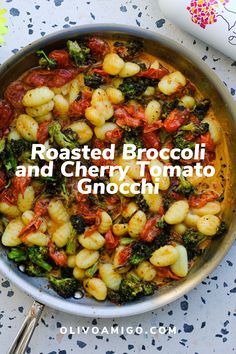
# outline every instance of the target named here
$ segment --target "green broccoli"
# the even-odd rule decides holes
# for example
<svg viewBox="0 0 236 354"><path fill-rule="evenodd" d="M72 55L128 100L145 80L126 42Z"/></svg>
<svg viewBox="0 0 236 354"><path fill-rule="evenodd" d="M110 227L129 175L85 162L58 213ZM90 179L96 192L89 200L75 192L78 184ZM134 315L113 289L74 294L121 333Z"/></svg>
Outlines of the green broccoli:
<svg viewBox="0 0 236 354"><path fill-rule="evenodd" d="M187 250L189 260L190 259L191 259L195 257L195 256L199 256L202 252L200 248L199 247L200 243L206 240L207 238L207 236L197 231L192 229L188 229L183 235L182 240L183 238L183 243Z"/></svg>
<svg viewBox="0 0 236 354"><path fill-rule="evenodd" d="M156 286L152 283L143 281L135 275L134 274L130 275L128 274L126 278L121 281L120 287L118 291L108 291L108 297L110 301L120 304L127 302L134 301L139 298L143 296L148 296L153 295L156 288Z"/></svg>
<svg viewBox="0 0 236 354"><path fill-rule="evenodd" d="M206 134L209 130L209 124L207 123L201 123L198 125L196 125L191 122L187 125L182 126L179 130L184 131L189 131L194 135L192 136L197 137L201 135Z"/></svg>
<svg viewBox="0 0 236 354"><path fill-rule="evenodd" d="M195 142L189 141L184 138L184 132L179 131L176 135L175 134L173 141L175 149L176 148L183 149L187 148L194 149L195 145Z"/></svg>
<svg viewBox="0 0 236 354"><path fill-rule="evenodd" d="M61 131L61 126L58 122L54 122L54 123L50 125L48 131L52 141L55 141L57 145L64 148L68 148L73 149L77 147L76 141L76 137L77 137L76 133L70 129L64 130L66 131Z"/></svg>
<svg viewBox="0 0 236 354"><path fill-rule="evenodd" d="M190 194L194 192L194 188L192 184L181 174L179 177L179 182L178 186L174 188L175 191L184 194L185 196L189 196Z"/></svg>
<svg viewBox="0 0 236 354"><path fill-rule="evenodd" d="M24 272L29 276L36 277L43 277L47 276L47 272L42 268L36 264L29 262L25 264L25 268Z"/></svg>
<svg viewBox="0 0 236 354"><path fill-rule="evenodd" d="M119 90L121 90L124 95L126 99L130 100L131 99L140 99L143 94L146 90L148 86L152 86L155 84L155 80L147 78L137 77L129 77L124 79L121 85L119 85Z"/></svg>
<svg viewBox="0 0 236 354"><path fill-rule="evenodd" d="M223 221L222 221L219 227L215 236L215 237L219 237L225 235L227 233L228 229L228 228L225 222Z"/></svg>
<svg viewBox="0 0 236 354"><path fill-rule="evenodd" d="M86 278L87 277L92 278L96 273L98 270L98 262L96 262L96 263L85 271Z"/></svg>
<svg viewBox="0 0 236 354"><path fill-rule="evenodd" d="M135 201L138 205L141 210L145 212L145 213L149 211L149 206L144 198L142 194L137 194L135 197Z"/></svg>
<svg viewBox="0 0 236 354"><path fill-rule="evenodd" d="M140 41L134 40L129 40L131 41L121 42L118 41L114 43L114 47L117 48L117 51L119 55L120 56L124 59L129 60L127 59L131 59L138 54L143 50L143 45Z"/></svg>
<svg viewBox="0 0 236 354"><path fill-rule="evenodd" d="M1 139L0 142L0 159L2 167L5 169L7 177L11 178L14 175L18 162L23 159L23 154L27 153L26 152L30 155L31 153L31 149L32 143L29 142L23 139L6 141L5 139Z"/></svg>
<svg viewBox="0 0 236 354"><path fill-rule="evenodd" d="M104 77L96 73L94 73L90 75L85 75L84 80L85 85L94 89L98 88L99 87L103 84L105 83L105 81Z"/></svg>
<svg viewBox="0 0 236 354"><path fill-rule="evenodd" d="M178 99L174 99L174 100L168 102L164 102L162 106L161 117L162 120L165 120L171 112L172 111L178 106Z"/></svg>
<svg viewBox="0 0 236 354"><path fill-rule="evenodd" d="M70 255L71 255L75 254L77 249L78 243L77 238L77 234L76 230L72 227L70 238L68 240L66 247L66 253Z"/></svg>
<svg viewBox="0 0 236 354"><path fill-rule="evenodd" d="M77 66L82 66L88 64L88 62L90 58L90 49L83 43L78 44L78 42L76 41L67 40L67 46L69 53L69 54L74 61Z"/></svg>
<svg viewBox="0 0 236 354"><path fill-rule="evenodd" d="M123 138L122 147L124 143L125 144L133 144L138 148L143 148L142 140L140 139L140 135L142 132L142 127L132 128L132 129L128 127L124 130Z"/></svg>
<svg viewBox="0 0 236 354"><path fill-rule="evenodd" d="M48 276L49 283L54 291L58 293L61 297L66 298L72 297L77 290L79 286L79 281L74 278L57 278L51 275Z"/></svg>
<svg viewBox="0 0 236 354"><path fill-rule="evenodd" d="M17 248L12 248L8 254L8 259L13 260L15 262L22 262L26 261L28 257L27 254L26 250L20 247L15 247Z"/></svg>
<svg viewBox="0 0 236 354"><path fill-rule="evenodd" d="M71 223L73 227L76 231L78 234L82 234L85 230L85 223L84 218L80 215L72 215L70 218Z"/></svg>
<svg viewBox="0 0 236 354"><path fill-rule="evenodd" d="M49 272L52 270L52 266L47 262L48 256L48 251L47 247L32 246L27 249L29 260L34 264L48 272Z"/></svg>
<svg viewBox="0 0 236 354"><path fill-rule="evenodd" d="M139 242L135 242L132 247L131 255L128 261L129 261L129 264L134 265L136 265L145 260L149 259L154 251L155 249L155 245L153 248L154 243L151 244L146 242L140 241Z"/></svg>
<svg viewBox="0 0 236 354"><path fill-rule="evenodd" d="M145 260L149 259L154 251L162 246L166 245L168 242L170 238L169 226L168 225L163 219L160 219L155 226L161 230L160 234L156 236L152 242L138 241L133 243L132 246L131 255L129 259L129 264L134 265L136 265Z"/></svg>
<svg viewBox="0 0 236 354"><path fill-rule="evenodd" d="M36 52L38 56L40 56L39 64L41 67L53 69L57 67L57 63L54 59L50 59L45 52L46 51L40 50L39 50Z"/></svg>
<svg viewBox="0 0 236 354"><path fill-rule="evenodd" d="M210 103L211 104L209 99L205 99L201 101L195 106L195 108L192 113L198 118L201 120L205 117L210 107Z"/></svg>

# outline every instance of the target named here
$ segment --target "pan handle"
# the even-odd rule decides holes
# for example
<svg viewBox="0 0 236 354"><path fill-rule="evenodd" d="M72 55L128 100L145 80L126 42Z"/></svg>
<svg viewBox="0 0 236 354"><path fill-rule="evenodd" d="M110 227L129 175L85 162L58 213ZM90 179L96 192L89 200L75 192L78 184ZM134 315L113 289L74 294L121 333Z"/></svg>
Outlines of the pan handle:
<svg viewBox="0 0 236 354"><path fill-rule="evenodd" d="M11 346L7 352L7 354L24 354L27 348L27 346L30 340L38 321L44 308L44 305L36 301L34 301L18 333Z"/></svg>

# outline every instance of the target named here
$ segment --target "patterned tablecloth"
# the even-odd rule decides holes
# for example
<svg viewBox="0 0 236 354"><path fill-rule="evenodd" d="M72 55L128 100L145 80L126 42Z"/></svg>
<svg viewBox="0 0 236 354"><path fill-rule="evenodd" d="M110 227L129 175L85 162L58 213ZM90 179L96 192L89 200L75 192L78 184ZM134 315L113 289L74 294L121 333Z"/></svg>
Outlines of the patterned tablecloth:
<svg viewBox="0 0 236 354"><path fill-rule="evenodd" d="M235 328L236 324L236 244L215 271L196 288L180 299L161 309L138 316L118 319L91 319L72 316L46 308L28 348L27 353L37 354L96 353L102 354L153 353L159 352L180 354L185 353L197 354L223 353L233 353L236 346ZM5 36L6 44L0 48L0 61L2 62L22 47L34 40L49 33L76 25L92 23L115 23L128 24L155 31L164 34L189 48L215 71L227 87L232 96L236 99L235 91L236 85L236 63L203 43L186 34L164 19L154 0L30 0L6 0L3 5L7 10L9 33ZM13 286L7 279L0 275L0 353L4 354L17 332L33 300ZM176 334L149 334L149 327L176 325ZM59 329L63 326L72 327L74 331L77 326L83 326L88 328L88 334L61 334ZM109 327L119 325L120 334L91 333L105 326ZM121 334L122 327L134 327L142 324L143 334Z"/></svg>

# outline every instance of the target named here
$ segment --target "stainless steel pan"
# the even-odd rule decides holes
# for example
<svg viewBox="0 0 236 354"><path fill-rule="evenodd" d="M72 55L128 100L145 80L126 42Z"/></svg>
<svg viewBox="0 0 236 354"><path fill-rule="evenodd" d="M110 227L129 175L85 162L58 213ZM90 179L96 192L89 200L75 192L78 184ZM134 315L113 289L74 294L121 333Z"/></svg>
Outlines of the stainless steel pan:
<svg viewBox="0 0 236 354"><path fill-rule="evenodd" d="M161 289L154 295L126 305L118 307L107 302L97 302L89 298L63 300L56 295L52 290L48 288L45 280L28 277L20 272L15 265L8 261L4 248L0 249L0 269L10 281L41 303L68 313L92 317L118 317L134 315L158 308L171 302L184 295L202 281L220 262L230 248L235 238L236 224L236 219L233 214L235 203L234 189L235 191L236 155L236 109L235 104L223 84L212 70L187 49L171 40L156 33L127 26L102 24L104 25L90 25L70 28L50 35L35 42L21 50L0 67L0 95L9 83L17 78L25 71L37 64L36 49L43 48L47 50L63 47L67 39L93 34L108 38L125 39L130 37L142 40L147 51L159 57L184 73L192 82L196 84L205 96L211 99L214 111L228 137L229 150L231 154L231 188L226 192L229 204L225 217L231 225L228 233L224 238L215 240L210 248L191 270L187 277L178 283ZM26 338L30 336L27 332ZM12 352L16 352L16 347Z"/></svg>

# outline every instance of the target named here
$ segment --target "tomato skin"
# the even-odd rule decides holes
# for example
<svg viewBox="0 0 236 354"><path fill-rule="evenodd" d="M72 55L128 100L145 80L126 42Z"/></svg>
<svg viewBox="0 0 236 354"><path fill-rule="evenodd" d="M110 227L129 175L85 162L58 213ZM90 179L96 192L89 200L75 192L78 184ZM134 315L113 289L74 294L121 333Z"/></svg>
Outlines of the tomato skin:
<svg viewBox="0 0 236 354"><path fill-rule="evenodd" d="M105 77L109 77L109 74L102 69L98 68L94 68L93 70L92 68L92 73L96 74L100 74L98 75Z"/></svg>
<svg viewBox="0 0 236 354"><path fill-rule="evenodd" d="M106 141L110 142L115 144L115 143L119 142L122 137L123 133L123 132L120 128L116 128L111 131L106 132L105 137L106 137Z"/></svg>
<svg viewBox="0 0 236 354"><path fill-rule="evenodd" d="M194 208L200 208L204 206L209 202L210 202L219 198L219 196L216 192L212 191L206 191L199 195L192 195L189 200L189 205Z"/></svg>
<svg viewBox="0 0 236 354"><path fill-rule="evenodd" d="M16 194L18 195L20 192L23 195L26 189L29 185L31 181L31 177L28 176L22 177L15 176L12 180L12 185L14 188Z"/></svg>
<svg viewBox="0 0 236 354"><path fill-rule="evenodd" d="M116 248L116 247L119 243L119 239L115 237L114 236L111 229L109 229L107 233L105 235L105 246L107 250L110 250Z"/></svg>
<svg viewBox="0 0 236 354"><path fill-rule="evenodd" d="M116 120L116 124L122 127L123 126L128 126L134 128L135 128L142 125L142 121L130 115L125 108L117 108L114 113L114 116Z"/></svg>
<svg viewBox="0 0 236 354"><path fill-rule="evenodd" d="M0 103L0 129L4 129L9 127L10 124L13 119L14 115L14 111L13 108L10 103L5 100L1 100Z"/></svg>
<svg viewBox="0 0 236 354"><path fill-rule="evenodd" d="M57 67L59 68L63 68L67 67L71 65L71 62L69 54L66 50L55 50L51 52L50 52L48 56L51 59L55 60L57 63Z"/></svg>
<svg viewBox="0 0 236 354"><path fill-rule="evenodd" d="M84 98L81 99L77 101L76 101L75 101L70 105L68 114L70 118L71 117L74 117L79 118L85 115L85 111L90 105L90 99Z"/></svg>
<svg viewBox="0 0 236 354"><path fill-rule="evenodd" d="M49 200L45 198L41 199L38 199L35 204L34 211L37 216L41 216L46 215L48 210Z"/></svg>
<svg viewBox="0 0 236 354"><path fill-rule="evenodd" d="M126 246L120 253L119 251L118 260L119 265L124 265L127 261L131 255L132 251L132 247L133 246L130 245Z"/></svg>
<svg viewBox="0 0 236 354"><path fill-rule="evenodd" d="M0 190L4 188L6 186L6 182L5 173L2 171L0 171Z"/></svg>
<svg viewBox="0 0 236 354"><path fill-rule="evenodd" d="M44 144L48 138L49 137L48 128L51 122L49 121L44 121L46 122L42 122L39 126L37 133L37 140L40 144Z"/></svg>
<svg viewBox="0 0 236 354"><path fill-rule="evenodd" d="M154 148L158 150L160 150L161 146L160 139L156 132L150 132L148 133L144 133L142 136L142 140L146 148Z"/></svg>
<svg viewBox="0 0 236 354"><path fill-rule="evenodd" d="M169 278L175 280L179 280L182 278L176 275L171 271L169 267L157 267L155 268L157 272L157 277L162 278Z"/></svg>
<svg viewBox="0 0 236 354"><path fill-rule="evenodd" d="M149 69L142 71L141 71L135 76L141 77L155 79L160 79L169 73L169 70L165 68L153 69L155 68L149 68Z"/></svg>
<svg viewBox="0 0 236 354"><path fill-rule="evenodd" d="M21 81L14 81L7 87L4 93L4 98L9 101L14 108L18 109L22 109L23 107L22 101L26 91Z"/></svg>
<svg viewBox="0 0 236 354"><path fill-rule="evenodd" d="M23 81L28 85L34 87L46 86L51 87L60 87L64 85L68 82L75 78L75 77L81 70L82 69L73 68L70 68L66 69L58 69L52 70L40 69L36 69L32 70L24 77Z"/></svg>
<svg viewBox="0 0 236 354"><path fill-rule="evenodd" d="M146 223L142 232L139 238L141 240L148 242L152 242L157 235L160 234L160 230L157 226L156 228L156 224L159 218L160 218L159 215L154 217L153 217L149 219Z"/></svg>
<svg viewBox="0 0 236 354"><path fill-rule="evenodd" d="M176 132L184 123L189 114L189 110L187 109L181 111L177 109L173 109L175 110L171 111L167 118L165 120L163 125L166 131L170 133Z"/></svg>
<svg viewBox="0 0 236 354"><path fill-rule="evenodd" d="M66 267L67 265L67 256L65 252L64 251L60 251L56 250L55 244L50 240L48 244L49 256L52 258L56 265L63 267Z"/></svg>
<svg viewBox="0 0 236 354"><path fill-rule="evenodd" d="M89 39L88 46L90 49L93 56L97 58L95 59L102 59L108 54L110 49L108 43L104 40L94 37L93 37Z"/></svg>
<svg viewBox="0 0 236 354"><path fill-rule="evenodd" d="M215 149L215 144L212 139L210 133L211 132L207 132L206 134L200 136L197 140L198 143L203 144L203 143L207 145L205 147L207 151L213 152Z"/></svg>

